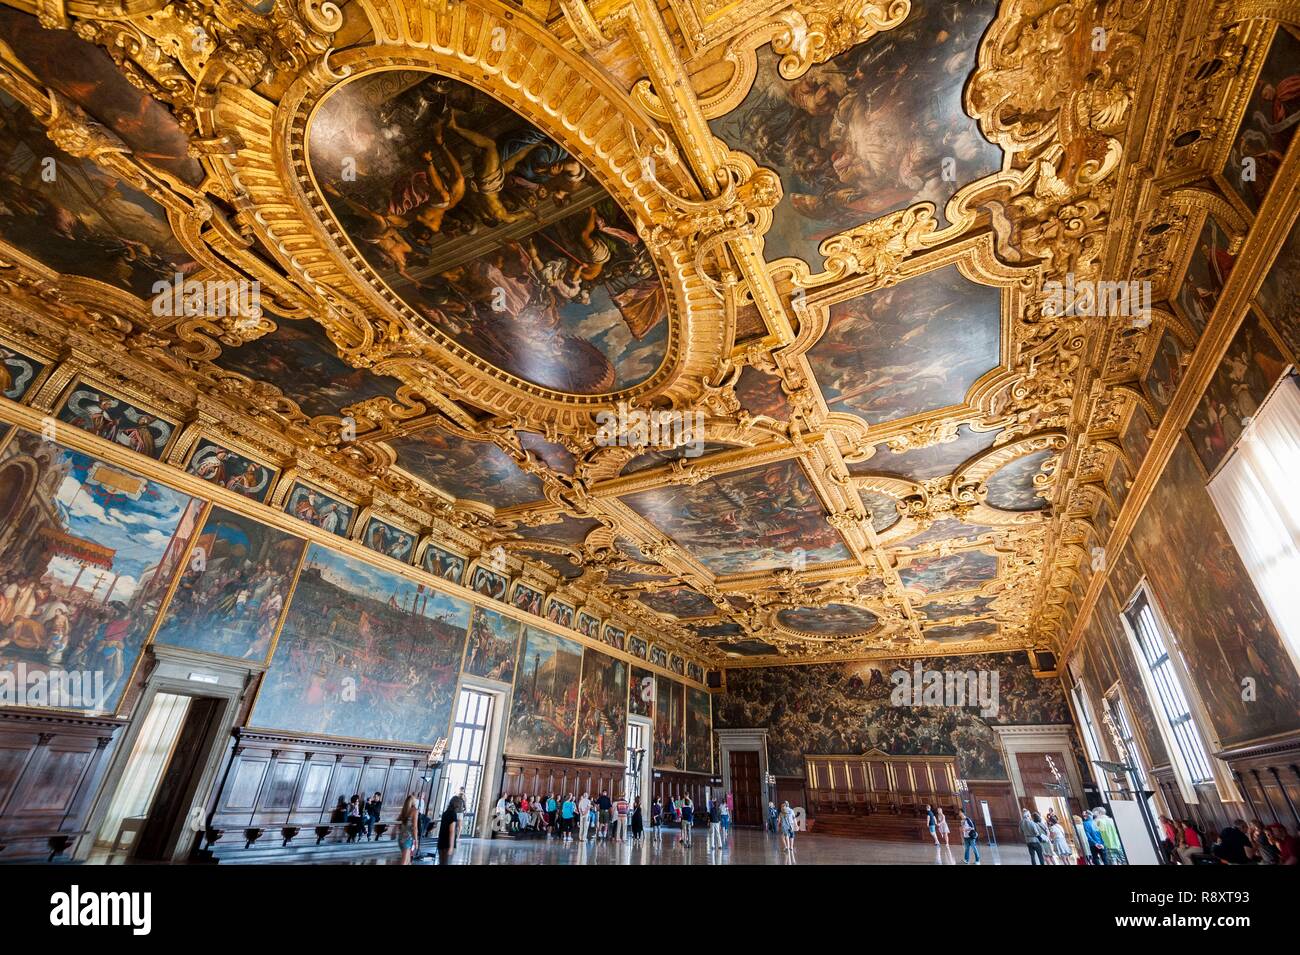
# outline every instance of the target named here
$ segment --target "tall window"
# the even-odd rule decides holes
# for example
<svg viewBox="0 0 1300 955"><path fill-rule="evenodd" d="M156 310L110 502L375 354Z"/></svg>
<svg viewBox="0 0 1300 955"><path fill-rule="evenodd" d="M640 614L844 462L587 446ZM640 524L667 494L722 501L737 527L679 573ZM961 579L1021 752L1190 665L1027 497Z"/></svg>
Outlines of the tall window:
<svg viewBox="0 0 1300 955"><path fill-rule="evenodd" d="M1300 387L1295 376L1283 380L1250 421L1235 449L1208 485L1208 491L1235 546L1295 664L1300 669L1300 543L1300 497L1294 492L1300 469Z"/></svg>
<svg viewBox="0 0 1300 955"><path fill-rule="evenodd" d="M1141 756L1122 696L1116 687L1105 699L1120 741L1126 751L1129 764L1135 767L1139 784L1146 785L1146 775Z"/></svg>
<svg viewBox="0 0 1300 955"><path fill-rule="evenodd" d="M492 695L469 689L462 689L457 704L456 715L449 743L446 767L446 796L440 805L431 808L435 816L442 811L448 800L462 788L466 790L466 808L462 822L462 832L474 834L489 727L491 722Z"/></svg>
<svg viewBox="0 0 1300 955"><path fill-rule="evenodd" d="M1095 722L1090 707L1084 685L1081 680L1076 680L1072 690L1075 700L1076 709L1083 724L1084 734L1084 742L1091 764L1103 758L1097 735Z"/></svg>
<svg viewBox="0 0 1300 955"><path fill-rule="evenodd" d="M1207 754L1170 656L1166 640L1150 602L1148 592L1143 587L1124 614L1136 640L1141 661L1148 670L1158 698L1158 708L1168 725L1192 784L1209 783L1213 778Z"/></svg>

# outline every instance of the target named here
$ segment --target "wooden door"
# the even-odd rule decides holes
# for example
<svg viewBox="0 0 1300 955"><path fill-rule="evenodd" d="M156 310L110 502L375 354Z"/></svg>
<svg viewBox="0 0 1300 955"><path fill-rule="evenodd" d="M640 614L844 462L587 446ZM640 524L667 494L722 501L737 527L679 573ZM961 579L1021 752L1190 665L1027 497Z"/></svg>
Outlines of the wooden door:
<svg viewBox="0 0 1300 955"><path fill-rule="evenodd" d="M733 822L736 826L759 827L763 824L762 781L759 766L759 753L754 750L734 750L729 753L730 778L734 804L734 815Z"/></svg>

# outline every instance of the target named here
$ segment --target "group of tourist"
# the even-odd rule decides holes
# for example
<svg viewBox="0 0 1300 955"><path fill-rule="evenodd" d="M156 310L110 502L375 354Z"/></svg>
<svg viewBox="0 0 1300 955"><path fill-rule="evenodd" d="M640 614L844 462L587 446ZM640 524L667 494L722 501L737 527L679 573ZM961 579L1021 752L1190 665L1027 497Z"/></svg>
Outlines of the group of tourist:
<svg viewBox="0 0 1300 955"><path fill-rule="evenodd" d="M951 827L942 807L935 807L926 803L925 808L927 830L935 845L950 846ZM978 843L978 833L974 820L959 810L958 815L958 823L964 847L964 864L969 864L973 853L975 865L981 864Z"/></svg>
<svg viewBox="0 0 1300 955"><path fill-rule="evenodd" d="M1300 832L1292 833L1279 823L1265 824L1257 819L1247 824L1246 820L1238 819L1208 840L1199 826L1189 818L1179 821L1162 815L1159 819L1162 837L1160 850L1169 864L1296 865L1300 860Z"/></svg>
<svg viewBox="0 0 1300 955"><path fill-rule="evenodd" d="M1020 829L1030 855L1031 865L1069 865L1075 863L1076 856L1068 838L1064 825L1053 809L1043 814L1025 809L1022 813ZM1091 847L1093 864L1120 864L1123 857L1117 829L1103 807L1072 817L1077 845ZM1085 858L1080 864L1088 863Z"/></svg>
<svg viewBox="0 0 1300 955"><path fill-rule="evenodd" d="M627 841L630 833L633 842L642 838L644 827L643 812L639 797L629 801L625 794L613 800L607 791L601 791L593 800L587 791L576 798L574 794L520 795L502 794L496 805L497 829L513 835L528 832L559 838L566 843L577 841L585 842L590 838L622 842Z"/></svg>

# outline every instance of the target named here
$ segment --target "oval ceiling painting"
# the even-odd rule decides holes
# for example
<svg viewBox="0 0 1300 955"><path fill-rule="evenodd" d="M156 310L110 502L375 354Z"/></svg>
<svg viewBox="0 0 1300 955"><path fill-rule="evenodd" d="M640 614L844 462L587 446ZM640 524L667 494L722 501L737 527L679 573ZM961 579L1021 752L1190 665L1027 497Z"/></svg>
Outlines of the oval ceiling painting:
<svg viewBox="0 0 1300 955"><path fill-rule="evenodd" d="M868 610L850 604L830 604L821 608L799 608L783 610L777 615L777 622L791 630L821 636L845 636L862 633L875 628L878 618Z"/></svg>
<svg viewBox="0 0 1300 955"><path fill-rule="evenodd" d="M1034 480L1042 471L1043 466L1055 453L1047 450L1030 454L1014 460L1000 468L986 481L987 503L1002 510L1021 511L1039 510L1047 507L1049 502L1042 497Z"/></svg>
<svg viewBox="0 0 1300 955"><path fill-rule="evenodd" d="M487 95L463 83L419 70L371 73L338 87L321 102L307 130L310 167L338 224L376 275L416 313L425 331L436 330L482 360L533 385L569 394L598 395L629 389L652 377L664 360L668 337L668 299L652 260L628 216L577 159L525 119Z"/></svg>

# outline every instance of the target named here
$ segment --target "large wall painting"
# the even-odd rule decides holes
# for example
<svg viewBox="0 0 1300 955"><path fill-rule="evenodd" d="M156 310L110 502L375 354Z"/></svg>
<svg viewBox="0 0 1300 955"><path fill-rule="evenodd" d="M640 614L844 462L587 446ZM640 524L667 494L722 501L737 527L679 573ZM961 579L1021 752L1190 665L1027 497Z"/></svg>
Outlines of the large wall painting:
<svg viewBox="0 0 1300 955"><path fill-rule="evenodd" d="M119 705L130 675L179 568L202 511L202 503L123 468L43 440L40 436L19 428L0 457L0 670L48 675L53 669L88 676L73 699L48 700L59 708L111 713Z"/></svg>
<svg viewBox="0 0 1300 955"><path fill-rule="evenodd" d="M214 506L204 521L155 638L155 642L262 662L271 653L272 641L286 605L306 545L304 540L256 521Z"/></svg>
<svg viewBox="0 0 1300 955"><path fill-rule="evenodd" d="M250 725L289 731L368 740L431 743L448 734L456 685L469 622L470 604L436 592L400 576L313 544L308 550L273 657L250 718Z"/></svg>
<svg viewBox="0 0 1300 955"><path fill-rule="evenodd" d="M849 559L849 554L837 532L826 523L824 507L797 462L789 461L729 474L695 485L670 486L629 495L624 502L691 552L706 568L720 575L788 567L800 554L808 565Z"/></svg>
<svg viewBox="0 0 1300 955"><path fill-rule="evenodd" d="M653 719L655 710L656 676L653 672L633 665L630 674L629 697L629 715L641 716Z"/></svg>
<svg viewBox="0 0 1300 955"><path fill-rule="evenodd" d="M1300 356L1300 220L1293 225L1257 293L1257 303L1293 357Z"/></svg>
<svg viewBox="0 0 1300 955"><path fill-rule="evenodd" d="M1253 312L1249 312L1232 340L1222 361L1188 423L1187 433L1207 473L1213 473L1243 432L1245 421L1252 417L1289 365L1268 333Z"/></svg>
<svg viewBox="0 0 1300 955"><path fill-rule="evenodd" d="M1204 487L1204 479L1188 444L1180 440L1133 531L1131 547L1144 568L1221 742L1228 745L1300 728L1300 688L1293 665ZM1244 700L1242 680L1253 679L1254 699Z"/></svg>
<svg viewBox="0 0 1300 955"><path fill-rule="evenodd" d="M518 620L482 606L474 606L471 620L463 670L469 674L508 683L513 679L522 624Z"/></svg>
<svg viewBox="0 0 1300 955"><path fill-rule="evenodd" d="M1059 680L1034 678L1024 653L1003 653L845 663L736 669L728 673L726 693L714 698L714 725L719 728L766 727L771 771L778 775L803 776L803 755L858 755L874 747L892 755L956 755L959 777L971 779L1007 779L993 726L1012 724L1068 724L1070 717ZM998 673L998 711L985 717L977 706L932 706L894 705L890 698L896 683L890 678L898 670L914 676L916 662L923 671Z"/></svg>
<svg viewBox="0 0 1300 955"><path fill-rule="evenodd" d="M649 254L630 220L576 158L532 125L489 96L455 80L414 71L363 76L327 96L310 123L308 152L312 169L339 224L368 264L429 326L500 369L536 385L568 393L601 394L634 386L653 375L665 357L669 324L666 294Z"/></svg>
<svg viewBox="0 0 1300 955"><path fill-rule="evenodd" d="M1203 331L1214 309L1235 262L1235 256L1228 251L1230 240L1226 232L1212 214L1208 215L1196 241L1177 299L1184 315L1199 331Z"/></svg>
<svg viewBox="0 0 1300 955"><path fill-rule="evenodd" d="M583 655L579 715L574 758L604 762L623 762L626 756L626 724L628 693L628 664L587 647Z"/></svg>
<svg viewBox="0 0 1300 955"><path fill-rule="evenodd" d="M523 648L514 687L506 744L507 752L518 755L571 758L573 753L583 646L575 641L526 625Z"/></svg>
<svg viewBox="0 0 1300 955"><path fill-rule="evenodd" d="M786 188L766 240L768 258L795 255L815 264L819 241L832 234L916 202L931 201L940 211L959 186L999 169L1001 150L987 142L963 107L963 88L975 66L979 40L996 13L995 0L973 0L959 4L934 0L913 0L906 22L811 69L796 81L783 80L778 71L779 57L766 47L758 53L758 75L750 92L738 108L713 123L714 132L734 148L754 154L760 164L777 170Z"/></svg>
<svg viewBox="0 0 1300 955"><path fill-rule="evenodd" d="M831 306L828 329L806 354L831 410L859 414L872 425L962 403L975 382L1000 363L1002 295L998 288L978 284L963 277L954 264Z"/></svg>
<svg viewBox="0 0 1300 955"><path fill-rule="evenodd" d="M1252 210L1258 212L1279 170L1295 132L1297 114L1300 110L1300 68L1300 41L1283 25L1279 24L1249 100L1239 130L1223 172L1224 178Z"/></svg>
<svg viewBox="0 0 1300 955"><path fill-rule="evenodd" d="M712 773L712 732L710 702L710 695L706 691L691 687L685 687L686 697L685 760L687 772Z"/></svg>
<svg viewBox="0 0 1300 955"><path fill-rule="evenodd" d="M656 767L685 770L684 731L685 689L684 685L659 674L656 678L654 737L654 763Z"/></svg>

